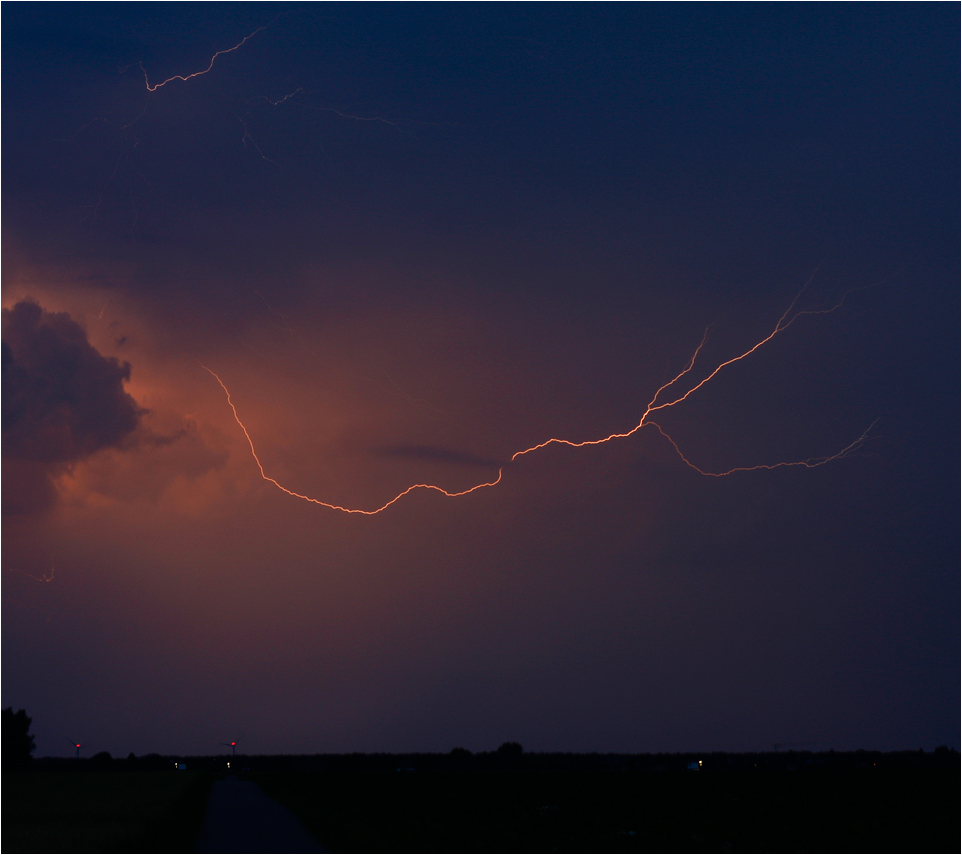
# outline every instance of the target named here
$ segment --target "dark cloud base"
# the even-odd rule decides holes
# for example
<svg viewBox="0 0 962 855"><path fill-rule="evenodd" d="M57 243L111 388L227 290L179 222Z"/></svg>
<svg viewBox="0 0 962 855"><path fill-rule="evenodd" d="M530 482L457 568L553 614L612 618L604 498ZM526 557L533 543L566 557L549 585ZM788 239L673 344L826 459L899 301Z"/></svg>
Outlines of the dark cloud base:
<svg viewBox="0 0 962 855"><path fill-rule="evenodd" d="M2 373L3 443L3 513L28 513L48 509L55 500L54 478L65 469L104 448L119 446L138 426L143 411L123 388L131 373L130 365L102 355L89 343L85 330L66 313L49 313L35 303L23 301L3 311Z"/></svg>

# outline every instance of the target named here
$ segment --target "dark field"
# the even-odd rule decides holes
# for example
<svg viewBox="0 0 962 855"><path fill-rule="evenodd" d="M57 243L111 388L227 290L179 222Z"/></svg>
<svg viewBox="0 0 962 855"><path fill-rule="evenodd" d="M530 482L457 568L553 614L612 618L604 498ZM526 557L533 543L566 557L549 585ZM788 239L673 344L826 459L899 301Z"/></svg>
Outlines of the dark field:
<svg viewBox="0 0 962 855"><path fill-rule="evenodd" d="M502 772L348 773L330 777L305 774L261 775L255 779L269 795L287 805L329 850L348 852L812 852L914 852L959 850L959 773L853 772L801 774L783 772L679 773L506 771Z"/></svg>
<svg viewBox="0 0 962 855"><path fill-rule="evenodd" d="M455 753L448 755L370 755L295 757L236 757L232 766L291 809L327 850L338 852L621 852L642 851L689 852L952 852L960 849L960 774L958 753L705 755L704 768L689 772L685 755L503 755ZM3 852L194 852L211 783L223 774L227 758L187 758L188 771L131 769L122 760L98 769L83 761L36 761L31 772L3 777Z"/></svg>
<svg viewBox="0 0 962 855"><path fill-rule="evenodd" d="M82 768L77 770L32 770L26 773L4 773L2 792L2 849L4 853L31 852L192 852L202 821L213 776L206 772L177 772L173 770L139 771Z"/></svg>

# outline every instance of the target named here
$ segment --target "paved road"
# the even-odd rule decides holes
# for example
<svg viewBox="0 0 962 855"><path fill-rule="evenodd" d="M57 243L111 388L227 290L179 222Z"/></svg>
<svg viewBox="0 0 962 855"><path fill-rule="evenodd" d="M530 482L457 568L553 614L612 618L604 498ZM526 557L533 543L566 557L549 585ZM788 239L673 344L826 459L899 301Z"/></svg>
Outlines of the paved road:
<svg viewBox="0 0 962 855"><path fill-rule="evenodd" d="M255 783L230 777L214 783L197 849L197 853L320 853L327 852L288 809L265 795Z"/></svg>

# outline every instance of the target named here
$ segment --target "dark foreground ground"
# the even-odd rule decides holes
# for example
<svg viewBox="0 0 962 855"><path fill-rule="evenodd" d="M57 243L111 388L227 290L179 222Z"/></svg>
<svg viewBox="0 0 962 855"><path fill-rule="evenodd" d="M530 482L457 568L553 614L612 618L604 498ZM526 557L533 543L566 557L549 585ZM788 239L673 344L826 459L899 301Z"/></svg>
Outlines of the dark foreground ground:
<svg viewBox="0 0 962 855"><path fill-rule="evenodd" d="M74 769L45 769L38 767L22 773L5 772L2 781L2 853L123 852L192 852L207 808L208 796L215 776L208 772L176 772L166 766L161 770L98 769L78 764Z"/></svg>
<svg viewBox="0 0 962 855"><path fill-rule="evenodd" d="M695 755L552 755L496 753L472 755L457 751L447 755L375 755L233 758L230 778L225 778L227 758L154 758L153 762L101 761L99 769L83 761L36 761L30 772L3 776L2 852L129 852L284 851L279 825L276 848L265 843L271 833L246 849L226 840L234 823L217 819L210 787L232 787L253 805L255 784L279 804L264 804L265 817L295 815L323 849L334 852L733 852L960 852L960 770L958 753L705 755L700 770L687 770ZM174 771L177 759L187 763L188 771Z"/></svg>
<svg viewBox="0 0 962 855"><path fill-rule="evenodd" d="M959 852L959 772L948 774L853 771L841 773L737 772L732 773L538 772L520 771L447 773L347 773L328 780L307 774L265 775L256 778L267 793L288 806L330 851L370 852Z"/></svg>

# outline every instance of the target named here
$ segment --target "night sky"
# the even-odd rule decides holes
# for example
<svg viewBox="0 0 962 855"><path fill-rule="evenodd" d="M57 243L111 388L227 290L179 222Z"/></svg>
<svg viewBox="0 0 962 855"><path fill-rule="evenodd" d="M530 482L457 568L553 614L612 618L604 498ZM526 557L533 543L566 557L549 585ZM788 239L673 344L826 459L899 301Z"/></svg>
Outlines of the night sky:
<svg viewBox="0 0 962 855"><path fill-rule="evenodd" d="M533 751L769 750L776 741L822 750L960 747L959 481L959 6L955 4L546 5L4 4L2 11L3 535L2 703L32 715L38 756L82 752L214 754L232 739L247 753L491 750L510 739ZM578 443L632 430L659 388L684 370L709 329L694 366L658 403L677 397L769 335L798 294L793 324L713 379L629 437L577 448L555 443L511 462L511 455L555 437ZM292 492L357 511L377 509L415 483L457 493L502 478L459 498L417 488L377 515L349 514L291 496L264 478L214 372L224 382L267 475ZM836 456L873 426L860 444L825 464L700 475Z"/></svg>

